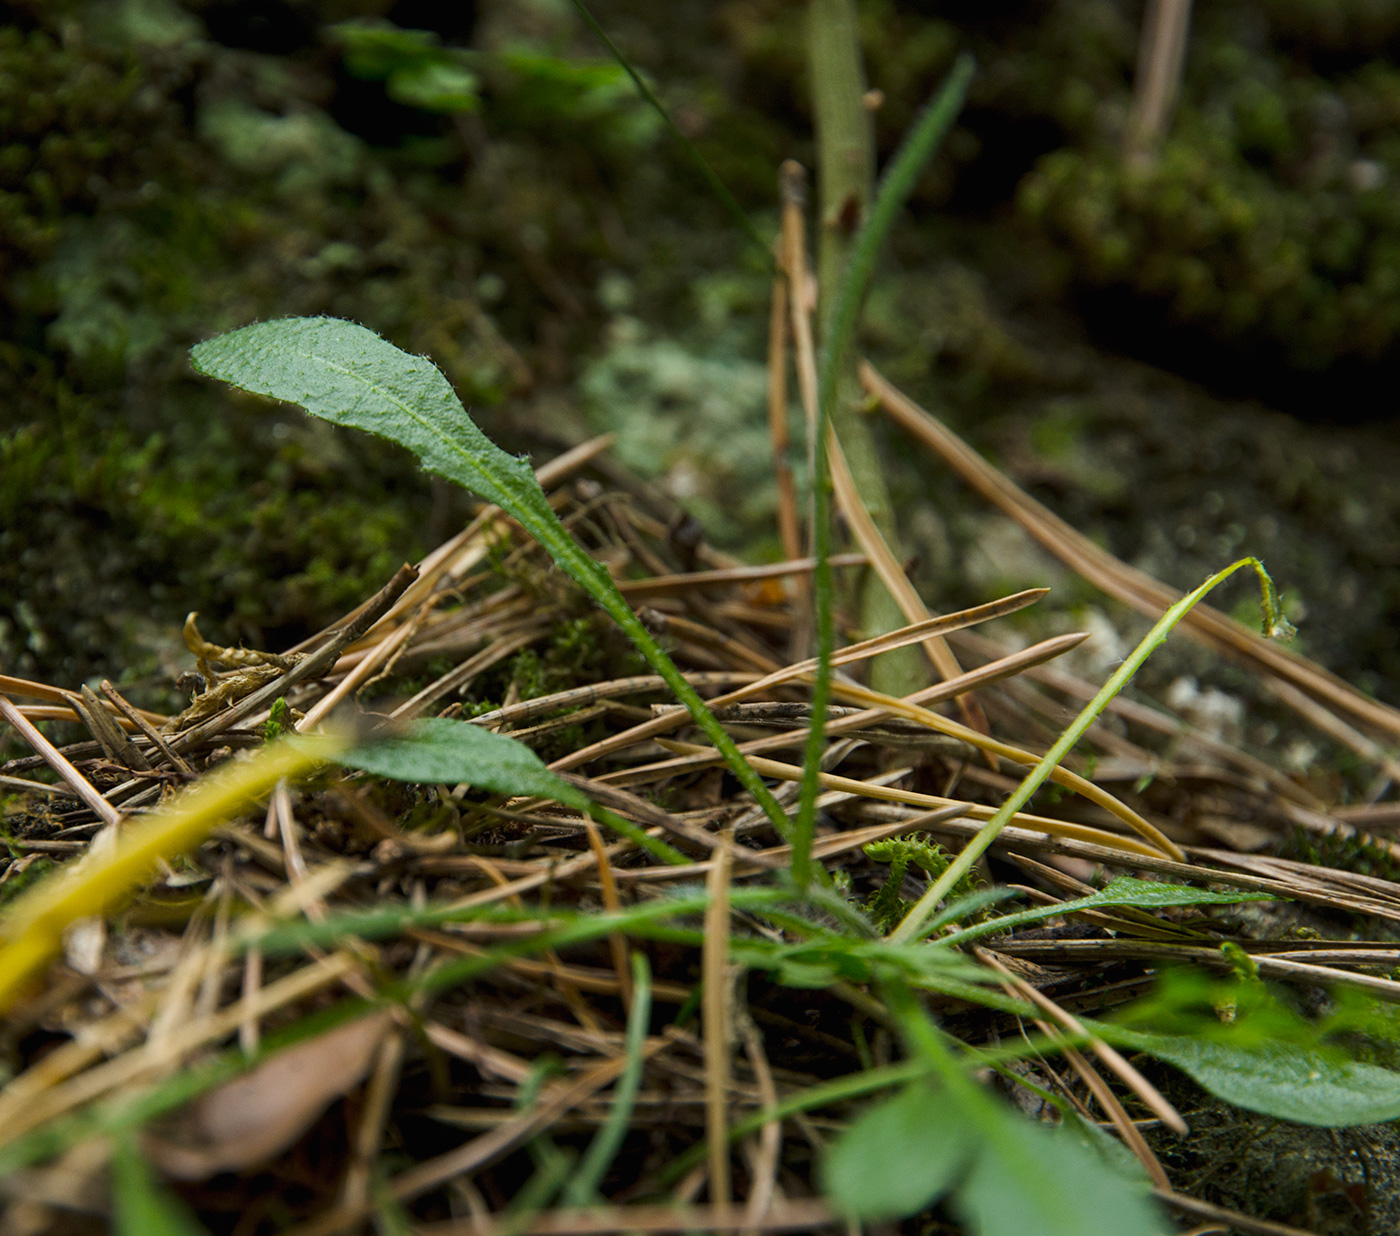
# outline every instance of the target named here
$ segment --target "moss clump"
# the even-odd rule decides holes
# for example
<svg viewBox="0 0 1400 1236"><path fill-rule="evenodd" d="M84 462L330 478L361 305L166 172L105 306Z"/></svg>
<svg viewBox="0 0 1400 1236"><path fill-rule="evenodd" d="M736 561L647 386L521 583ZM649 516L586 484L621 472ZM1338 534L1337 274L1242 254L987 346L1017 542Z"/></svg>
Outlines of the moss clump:
<svg viewBox="0 0 1400 1236"><path fill-rule="evenodd" d="M1205 329L1227 343L1271 350L1299 367L1320 368L1342 357L1376 362L1400 339L1400 205L1393 188L1400 171L1400 72L1378 58L1337 73L1321 74L1275 44L1243 38L1241 9L1204 12L1192 36L1183 101L1170 134L1155 159L1141 164L1122 155L1127 96L1121 89L1084 114L1062 114L1076 140L1043 158L1018 188L1021 209L1072 250L1077 278L1096 287L1124 289L1165 306L1178 321ZM1283 13L1301 20L1306 5L1276 5Z"/></svg>
<svg viewBox="0 0 1400 1236"><path fill-rule="evenodd" d="M911 865L920 868L930 879L937 879L949 866L951 859L947 852L925 834L910 834L863 846L864 855L877 862L890 864L889 874L884 884L862 907L881 933L891 931L912 909L913 904L901 895L903 881ZM953 901L983 888L983 882L977 871L970 871L953 886L949 895ZM972 915L973 921L982 921L984 913Z"/></svg>

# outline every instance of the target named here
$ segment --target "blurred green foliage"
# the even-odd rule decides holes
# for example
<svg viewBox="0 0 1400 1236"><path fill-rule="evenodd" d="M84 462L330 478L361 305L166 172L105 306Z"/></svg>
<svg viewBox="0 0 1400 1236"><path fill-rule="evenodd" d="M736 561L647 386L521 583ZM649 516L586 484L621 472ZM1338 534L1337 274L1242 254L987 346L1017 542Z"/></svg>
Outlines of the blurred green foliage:
<svg viewBox="0 0 1400 1236"><path fill-rule="evenodd" d="M577 177L590 184L609 159L634 156L656 133L610 63L579 62L527 42L491 58L482 80L432 34L379 25L327 25L317 46L289 56L220 45L174 0L66 0L0 5L0 434L0 660L9 672L70 679L121 666L134 676L160 671L179 653L178 618L191 607L206 611L224 638L266 647L301 636L355 603L466 513L462 499L431 488L401 451L339 437L290 410L220 395L190 381L182 359L188 344L217 330L279 313L326 313L363 320L414 351L429 352L477 410L529 389L536 373L506 335L555 372L591 327L571 287L592 282L592 256L607 247L597 222L578 214ZM482 101L483 90L511 145L492 151L489 136L430 129ZM344 99L337 77L342 63L383 95ZM462 191L464 145L470 153L491 193ZM387 133L356 122L400 106ZM554 155L561 137L579 141L578 155L561 163Z"/></svg>
<svg viewBox="0 0 1400 1236"><path fill-rule="evenodd" d="M1400 74L1386 56L1386 42L1400 32L1400 8L1367 0L1323 4L1272 0L1200 8L1191 34L1181 104L1158 157L1139 164L1122 156L1132 27L1104 19L1101 50L1116 46L1118 57L1084 55L1053 114L1069 138L1063 147L1045 156L1019 187L1019 206L1073 253L1076 279L1094 286L1125 289L1166 306L1175 319L1204 328L1227 343L1268 350L1300 368L1320 368L1343 356L1377 361L1400 339L1400 134Z"/></svg>

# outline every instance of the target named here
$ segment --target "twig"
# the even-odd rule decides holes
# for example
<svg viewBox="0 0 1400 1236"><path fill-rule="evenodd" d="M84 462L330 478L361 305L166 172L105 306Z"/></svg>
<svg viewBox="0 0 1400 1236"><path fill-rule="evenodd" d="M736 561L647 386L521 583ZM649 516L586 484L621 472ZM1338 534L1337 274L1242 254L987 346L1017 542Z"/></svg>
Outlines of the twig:
<svg viewBox="0 0 1400 1236"><path fill-rule="evenodd" d="M788 283L780 264L772 283L767 370L768 374L768 417L777 499L777 519L780 543L787 559L799 559L802 554L802 541L795 483L789 458L790 440L788 420L787 361L787 313ZM795 212L800 224L801 204L790 205L786 192L786 180L780 175L780 183L783 190L783 239L787 236L789 212ZM804 592L799 581L799 597Z"/></svg>
<svg viewBox="0 0 1400 1236"><path fill-rule="evenodd" d="M1143 18L1133 100L1126 133L1125 156L1131 161L1144 161L1150 157L1168 129L1178 93L1185 58L1192 0L1148 0Z"/></svg>
<svg viewBox="0 0 1400 1236"><path fill-rule="evenodd" d="M357 640L383 615L418 576L417 568L405 564L378 593L315 651L306 656L282 676L260 688L209 720L171 739L170 746L176 751L186 751L231 727L270 705L297 684L317 678L330 671L342 651Z"/></svg>
<svg viewBox="0 0 1400 1236"><path fill-rule="evenodd" d="M710 1200L722 1226L731 1204L727 1106L730 1081L730 1046L733 1021L729 967L729 885L733 842L728 837L718 850L707 881L709 901L705 916L705 940L702 953L702 970L704 979L703 1024L705 1059L706 1118Z"/></svg>
<svg viewBox="0 0 1400 1236"><path fill-rule="evenodd" d="M109 802L101 796L91 782L78 771L19 710L6 696L0 694L0 714L60 776L86 805L90 808L110 827L117 827L122 814Z"/></svg>
<svg viewBox="0 0 1400 1236"><path fill-rule="evenodd" d="M102 692L111 703L139 729L174 768L185 777L192 778L196 775L190 765L173 750L164 737L146 718L143 714L121 696L109 680L104 679L100 685Z"/></svg>

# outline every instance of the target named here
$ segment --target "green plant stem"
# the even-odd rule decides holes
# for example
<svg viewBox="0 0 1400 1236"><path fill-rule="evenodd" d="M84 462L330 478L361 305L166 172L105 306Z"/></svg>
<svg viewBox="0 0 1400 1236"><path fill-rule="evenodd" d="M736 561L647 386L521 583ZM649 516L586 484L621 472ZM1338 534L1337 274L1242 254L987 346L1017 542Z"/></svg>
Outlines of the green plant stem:
<svg viewBox="0 0 1400 1236"><path fill-rule="evenodd" d="M830 699L830 661L834 644L832 613L833 579L829 559L831 548L830 508L831 484L826 445L827 426L838 398L839 379L880 249L897 213L907 200L924 165L936 149L960 109L975 67L971 55L960 56L939 92L922 113L881 180L872 211L856 238L830 319L819 375L817 423L813 442L813 553L816 560L812 586L816 610L816 651L818 663L812 691L812 719L805 752L800 802L792 837L792 875L799 887L809 886L813 875L811 852L826 709Z"/></svg>
<svg viewBox="0 0 1400 1236"><path fill-rule="evenodd" d="M668 655L661 649L605 570L575 542L546 503L540 512L532 507L510 511L553 557L554 561L577 581L614 620L689 712L698 726L722 756L744 788L751 793L782 837L791 844L794 833L789 817L741 751Z"/></svg>
<svg viewBox="0 0 1400 1236"><path fill-rule="evenodd" d="M808 57L818 153L819 225L817 261L820 339L827 342L856 231L866 220L874 182L875 148L872 116L862 100L866 90L855 0L810 0L808 11ZM830 410L831 421L845 453L863 503L884 539L899 557L898 533L878 449L869 420L855 410L862 395L852 365L845 365L840 375L838 395ZM902 626L903 615L875 572L866 569L854 578L852 599L863 632L870 637ZM903 696L927 683L927 669L920 649L912 647L880 655L871 663L872 684L882 691Z"/></svg>
<svg viewBox="0 0 1400 1236"><path fill-rule="evenodd" d="M582 0L572 0L573 5L595 36L600 40L629 76L642 97L660 116L710 190L771 266L775 261L771 245L763 236L703 155L678 127L668 111L647 82L613 41Z"/></svg>
<svg viewBox="0 0 1400 1236"><path fill-rule="evenodd" d="M1252 566L1258 575L1267 622L1271 633L1284 629L1272 581L1258 558L1246 557L1219 571L1169 609L1062 734L992 818L983 827L888 937L892 943L905 943L915 939L938 905L995 839L1017 811L1025 805L1112 700L1122 690L1146 660L1193 607L1216 586L1242 568Z"/></svg>
<svg viewBox="0 0 1400 1236"><path fill-rule="evenodd" d="M808 10L808 57L818 153L818 180L820 220L818 247L819 328L824 339L829 336L829 322L846 268L850 245L859 227L864 223L873 190L875 155L872 117L862 101L866 88L854 0L810 0Z"/></svg>
<svg viewBox="0 0 1400 1236"><path fill-rule="evenodd" d="M688 865L692 860L678 850L657 838L651 837L639 826L599 804L590 802L587 814L597 822L606 826L668 865L681 866Z"/></svg>
<svg viewBox="0 0 1400 1236"><path fill-rule="evenodd" d="M588 1206L595 1201L599 1186L616 1156L628 1129L643 1071L645 1042L650 1022L651 998L650 969L644 954L634 951L631 959L633 982L632 1003L628 1019L625 1044L626 1065L616 1084L608 1118L595 1136L575 1174L566 1187L564 1197L565 1205Z"/></svg>

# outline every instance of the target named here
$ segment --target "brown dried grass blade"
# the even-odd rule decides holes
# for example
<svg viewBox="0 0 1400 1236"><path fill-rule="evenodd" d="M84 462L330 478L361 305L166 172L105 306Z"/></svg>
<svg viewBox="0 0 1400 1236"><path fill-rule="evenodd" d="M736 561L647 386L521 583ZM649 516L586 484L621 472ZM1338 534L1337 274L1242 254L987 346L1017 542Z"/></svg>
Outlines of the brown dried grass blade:
<svg viewBox="0 0 1400 1236"><path fill-rule="evenodd" d="M968 485L1022 526L1038 543L1094 585L1142 614L1156 618L1182 595L1113 556L1034 500L940 422L901 393L866 362L860 369L862 383L897 423L948 463ZM1180 628L1217 650L1260 671L1271 673L1340 711L1395 738L1400 738L1400 711L1369 698L1312 661L1283 648L1203 603L1187 614Z"/></svg>
<svg viewBox="0 0 1400 1236"><path fill-rule="evenodd" d="M834 431L829 431L827 445L830 470L837 503L853 535L883 584L909 623L917 624L931 618L930 612L869 514L858 492L843 450ZM935 636L923 641L922 646L932 665L945 681L959 678L963 670L944 638ZM973 696L960 694L955 697L966 724L972 729L985 734L990 732L985 715Z"/></svg>

